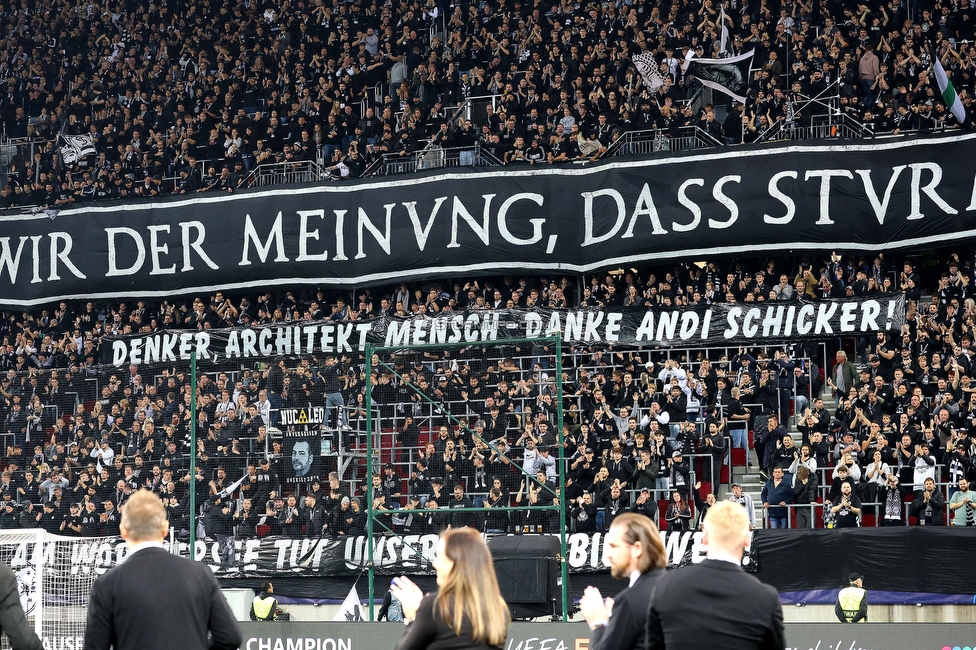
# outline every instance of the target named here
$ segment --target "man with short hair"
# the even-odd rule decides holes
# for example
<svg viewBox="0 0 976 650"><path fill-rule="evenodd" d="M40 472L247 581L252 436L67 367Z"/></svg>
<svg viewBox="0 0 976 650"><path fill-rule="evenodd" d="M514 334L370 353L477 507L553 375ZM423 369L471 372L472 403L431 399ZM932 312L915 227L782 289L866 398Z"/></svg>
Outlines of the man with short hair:
<svg viewBox="0 0 976 650"><path fill-rule="evenodd" d="M648 617L649 650L696 650L704 648L781 650L786 645L781 604L777 590L743 571L741 564L743 552L750 542L749 519L741 506L730 502L720 502L710 507L703 524L704 533L702 541L706 549L706 559L700 563L669 572L658 581Z"/></svg>
<svg viewBox="0 0 976 650"><path fill-rule="evenodd" d="M772 469L772 478L768 480L763 488L761 496L763 504L763 508L767 510L770 528L788 528L789 515L787 505L793 503L794 497L792 487L784 478L784 471L780 466Z"/></svg>
<svg viewBox="0 0 976 650"><path fill-rule="evenodd" d="M849 575L849 586L840 590L835 608L835 613L839 621L843 623L860 623L867 622L867 592L863 588L863 576L855 572Z"/></svg>
<svg viewBox="0 0 976 650"><path fill-rule="evenodd" d="M910 514L918 519L918 525L943 525L945 521L944 510L946 502L940 490L936 489L935 481L931 478L925 478L923 489L916 491L910 507Z"/></svg>
<svg viewBox="0 0 976 650"><path fill-rule="evenodd" d="M976 492L970 490L970 486L969 482L965 477L961 477L958 482L958 490L952 496L949 502L949 506L951 518L950 525L955 526L976 526L976 496Z"/></svg>
<svg viewBox="0 0 976 650"><path fill-rule="evenodd" d="M277 620L278 606L278 602L273 593L273 586L271 582L266 582L262 584L261 591L252 601L249 614L252 621L273 621Z"/></svg>
<svg viewBox="0 0 976 650"><path fill-rule="evenodd" d="M740 483L734 483L732 486L732 492L727 501L738 504L745 509L748 517L750 530L754 529L756 525L754 502L750 494L743 492Z"/></svg>
<svg viewBox="0 0 976 650"><path fill-rule="evenodd" d="M299 440L294 443L291 460L294 478L298 479L307 476L312 466L311 443L306 440Z"/></svg>
<svg viewBox="0 0 976 650"><path fill-rule="evenodd" d="M175 638L185 650L234 650L242 644L242 634L211 570L207 566L169 553L162 544L168 532L166 510L156 495L144 488L130 498L122 514L120 531L129 548L125 561L95 580L91 590L83 650L169 650Z"/></svg>
<svg viewBox="0 0 976 650"><path fill-rule="evenodd" d="M633 513L626 513L616 517L605 539L606 557L610 564L612 577L618 579L629 578L629 585L614 599L604 599L596 587L588 586L580 600L580 610L592 630L590 647L594 650L627 650L643 646L647 604L652 599L657 581L663 576L666 563L666 554L660 534L654 522L644 515Z"/></svg>
<svg viewBox="0 0 976 650"><path fill-rule="evenodd" d="M840 495L835 498L832 503L831 512L836 519L835 528L857 527L857 521L862 512L860 499L852 492L852 483L844 481L841 485L841 490Z"/></svg>

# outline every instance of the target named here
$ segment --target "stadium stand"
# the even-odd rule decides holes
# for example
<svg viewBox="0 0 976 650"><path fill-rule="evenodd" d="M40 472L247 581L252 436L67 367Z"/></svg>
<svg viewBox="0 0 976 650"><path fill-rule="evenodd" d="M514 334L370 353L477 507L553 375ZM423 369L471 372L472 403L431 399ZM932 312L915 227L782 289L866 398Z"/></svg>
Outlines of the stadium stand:
<svg viewBox="0 0 976 650"><path fill-rule="evenodd" d="M863 507L851 523L873 525L968 523L967 508L946 510L962 478L976 479L973 460L976 407L971 251L943 255L944 264L886 257L774 258L610 271L584 279L505 278L376 287L349 292L302 289L202 296L186 300L62 303L49 309L3 314L0 401L4 446L0 528L40 527L68 535L117 534L118 506L137 487L147 486L165 496L176 529L189 527L188 493L194 485L208 535L288 536L362 533L364 481L373 480L394 531L432 532L454 521L451 516L410 517L408 510L432 503L544 504L553 497L546 489L562 472L568 479L567 526L579 532L605 529L615 515L628 509L647 513L665 527L695 527L711 496L729 498L733 481L754 499L757 528L778 517L790 527L844 526L849 519L830 512L846 481ZM566 351L563 381L566 467L557 466L553 369L542 351L525 346L483 347L400 361L395 372L375 371L380 474L365 476L364 359L355 355L277 357L259 365L231 360L200 374L199 473L188 468L189 367L161 365L101 366L99 350L106 337L127 332L189 330L327 319L349 323L371 316L532 306L602 306L817 300L839 296L874 296L901 289L911 298L903 331L866 338L730 349L601 349L578 346ZM341 458L313 483L298 486L282 481L281 408L334 407L328 455ZM559 519L534 511L498 512L470 522L489 531L532 532L558 529ZM763 480L784 470L786 512L762 508ZM682 506L668 504L677 492ZM232 485L244 476L243 491Z"/></svg>
<svg viewBox="0 0 976 650"><path fill-rule="evenodd" d="M408 172L444 165L537 165L583 163L613 155L643 155L662 150L817 137L876 137L968 128L971 122L976 18L968 0L956 3L734 2L723 8L708 0L688 4L543 2L331 2L320 0L283 3L60 3L44 0L32 5L5 5L0 20L4 35L0 71L7 90L0 94L0 113L6 145L0 152L0 170L8 174L0 205L57 209L73 203L239 189L245 186ZM750 53L751 76L740 101L733 101L682 68L688 52L704 60ZM648 53L659 72L653 91L632 61ZM962 103L948 106L933 63L937 59Z"/></svg>

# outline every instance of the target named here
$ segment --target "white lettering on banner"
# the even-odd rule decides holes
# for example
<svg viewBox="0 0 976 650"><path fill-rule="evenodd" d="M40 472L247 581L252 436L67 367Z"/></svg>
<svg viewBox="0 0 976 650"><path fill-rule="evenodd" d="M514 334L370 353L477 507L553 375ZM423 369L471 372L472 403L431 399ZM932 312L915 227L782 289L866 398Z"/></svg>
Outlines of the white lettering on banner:
<svg viewBox="0 0 976 650"><path fill-rule="evenodd" d="M411 345L468 343L503 340L514 336L530 338L558 335L568 344L612 345L679 344L686 341L719 342L737 338L773 341L784 337L865 334L900 327L903 321L904 297L900 294L880 300L837 300L814 303L759 303L703 306L664 310L639 309L509 310L458 312L435 316L417 316L405 319L381 318L369 321L346 323L327 321L296 325L217 330L172 332L110 339L103 350L104 361L117 365L189 361L192 351L201 359L232 359L280 355L326 354L364 351L368 340L388 348ZM713 332L712 322L723 325Z"/></svg>
<svg viewBox="0 0 976 650"><path fill-rule="evenodd" d="M194 270L191 259L191 251L195 252L202 262L204 262L211 270L218 270L219 266L215 263L212 260L203 249L203 244L206 238L206 229L203 223L199 221L179 222L182 234L183 260L183 266L180 272L186 272Z"/></svg>
<svg viewBox="0 0 976 650"><path fill-rule="evenodd" d="M569 650L563 639L555 637L548 638L532 637L527 637L523 639L510 638L508 641L507 650Z"/></svg>
<svg viewBox="0 0 976 650"><path fill-rule="evenodd" d="M592 192L585 192L581 195L584 201L583 219L584 223L584 236L580 246L585 247L607 241L617 234L626 219L626 210L623 196L617 191L611 188L606 188ZM607 232L599 235L594 235L594 224L595 212L593 207L595 198L610 197L614 202L617 209L615 222Z"/></svg>
<svg viewBox="0 0 976 650"><path fill-rule="evenodd" d="M282 425L298 425L321 424L325 422L325 407L310 407L312 408L290 409L281 409L279 412L280 421Z"/></svg>
<svg viewBox="0 0 976 650"><path fill-rule="evenodd" d="M629 222L627 230L621 237L621 239L630 238L634 237L634 231L638 218L642 216L647 216L650 220L652 229L650 234L657 235L662 235L667 234L667 230L661 225L660 217L649 188L648 184L644 183Z"/></svg>
<svg viewBox="0 0 976 650"><path fill-rule="evenodd" d="M887 212L892 193L898 178L902 171L907 168L907 165L901 165L893 168L886 188L884 194L883 199L879 199L871 177L872 170L868 169L855 170L855 173L860 176L863 182L866 195L873 209L879 225L883 225Z"/></svg>
<svg viewBox="0 0 976 650"><path fill-rule="evenodd" d="M382 233L371 221L363 208L359 208L358 213L357 229L358 239L358 252L354 259L362 259L366 257L364 249L364 230L368 230L376 242L388 257L391 253L391 233L392 211L396 204L384 204L386 218L385 221L385 229Z"/></svg>
<svg viewBox="0 0 976 650"><path fill-rule="evenodd" d="M281 571L285 566L285 560L288 549L296 540L284 539L279 539L274 541L274 547L278 549L276 568Z"/></svg>
<svg viewBox="0 0 976 650"><path fill-rule="evenodd" d="M288 262L289 258L285 255L282 228L282 212L279 211L269 233L266 241L262 243L255 228L250 214L245 215L245 220L243 236L243 248L242 257L239 265L243 266L252 264L249 258L249 247L253 245L262 264L266 262L273 245L276 251L274 262Z"/></svg>
<svg viewBox="0 0 976 650"><path fill-rule="evenodd" d="M4 237L0 238L0 274L1 276L5 269L12 285L16 283L22 251L25 244L28 238L27 236L21 236L16 252L12 258L11 256L10 237Z"/></svg>
<svg viewBox="0 0 976 650"><path fill-rule="evenodd" d="M84 636L48 637L46 636L41 639L44 650L81 650L84 646Z"/></svg>
<svg viewBox="0 0 976 650"><path fill-rule="evenodd" d="M328 251L324 249L321 253L311 254L308 251L308 244L309 240L319 240L319 231L317 228L309 230L308 221L310 217L316 217L321 220L325 218L324 210L320 209L319 210L299 211L300 223L299 248L299 253L296 258L296 262L314 261L328 261Z"/></svg>
<svg viewBox="0 0 976 650"><path fill-rule="evenodd" d="M282 637L249 637L244 644L245 650L353 650L352 638L330 637L321 638L317 637L286 637L282 643Z"/></svg>
<svg viewBox="0 0 976 650"><path fill-rule="evenodd" d="M419 215L416 208L418 202L414 201L406 202L402 204L407 210L408 216L412 224L419 251L423 252L427 243L430 231L437 213L447 197L443 196L436 198L425 226L421 226Z"/></svg>
<svg viewBox="0 0 976 650"><path fill-rule="evenodd" d="M236 552L241 564L232 568L221 563L220 543L197 540L194 556L219 576L231 576L239 573L265 575L290 574L312 572L324 575L341 575L358 571L365 567L368 541L364 535L338 541L318 541L310 539L265 539L235 540ZM57 566L59 570L76 575L100 575L125 560L128 550L123 540L117 538L71 541L70 553L58 552L55 546L66 541L46 543L41 557L32 550L33 543L24 543L5 559L14 570L28 566ZM429 534L400 537L378 536L374 538L373 561L375 567L387 573L405 571L418 574L431 574L438 535ZM575 533L567 536L567 558L569 570L577 573L608 570L609 566L606 556L608 550L600 533ZM679 566L689 562L697 563L705 559L700 532L665 533L661 533L669 566ZM180 542L178 550L181 555L188 556L188 545ZM750 563L748 554L743 560L744 566Z"/></svg>
<svg viewBox="0 0 976 650"><path fill-rule="evenodd" d="M924 215L920 210L921 202L921 193L925 193L944 213L951 215L958 214L958 211L945 202L935 191L942 178L942 169L937 163L914 163L909 165L912 171L911 192L911 212L906 219L911 220L921 219ZM923 171L928 171L931 175L931 179L927 185L921 188L921 176Z"/></svg>
<svg viewBox="0 0 976 650"><path fill-rule="evenodd" d="M704 186L704 180L699 178L693 178L685 181L679 186L677 199L679 203L690 211L692 215L692 220L687 224L672 223L672 229L677 232L689 232L695 230L701 222L702 214L701 207L690 198L687 194L688 188L692 186Z"/></svg>
<svg viewBox="0 0 976 650"><path fill-rule="evenodd" d="M850 171L839 169L825 169L821 170L807 170L804 180L808 181L814 178L821 178L819 206L820 206L819 215L816 225L831 225L835 222L830 218L829 211L829 202L831 182L831 178L838 177L852 179L853 175Z"/></svg>
<svg viewBox="0 0 976 650"><path fill-rule="evenodd" d="M779 181L784 178L790 178L795 181L798 177L798 172L789 170L777 173L772 176L768 184L767 191L771 197L781 202L786 208L786 213L781 217L775 217L768 214L763 215L764 222L768 224L779 225L785 225L791 222L796 213L796 205L791 196L779 189Z"/></svg>
<svg viewBox="0 0 976 650"><path fill-rule="evenodd" d="M612 263L623 267L675 255L686 258L707 251L826 249L838 241L864 252L888 245L922 246L954 236L972 237L968 219L976 210L976 187L971 169L948 162L973 158L976 138L967 135L939 140L882 144L875 148L856 144L740 152L733 156L697 155L682 160L612 161L595 169L506 171L500 178L447 172L436 177L368 184L351 191L334 185L296 191L264 190L242 195L190 199L174 203L95 207L93 221L86 208L49 211L63 230L34 234L44 223L42 215L10 215L0 227L0 303L27 307L87 294L106 298L143 293L154 296L300 279L312 284L357 286L387 277L410 278L529 269L539 273L588 273ZM40 292L27 284L58 283ZM919 228L903 227L918 220ZM246 275L232 272L246 266Z"/></svg>
<svg viewBox="0 0 976 650"><path fill-rule="evenodd" d="M108 265L109 269L105 275L111 277L130 275L137 273L143 265L145 260L145 246L139 233L135 229L124 227L117 228L106 228L105 231L108 238ZM124 235L130 238L135 247L136 253L134 262L126 268L119 268L116 240L119 235Z"/></svg>
<svg viewBox="0 0 976 650"><path fill-rule="evenodd" d="M510 231L507 221L507 213L517 201L527 200L533 202L541 208L544 203L544 198L541 194L533 193L518 193L511 196L503 202L499 208L497 216L497 223L500 234L505 241L518 246L525 246L535 244L543 238L543 229L546 219L539 217L528 219L533 229L531 238L521 238L516 236Z"/></svg>

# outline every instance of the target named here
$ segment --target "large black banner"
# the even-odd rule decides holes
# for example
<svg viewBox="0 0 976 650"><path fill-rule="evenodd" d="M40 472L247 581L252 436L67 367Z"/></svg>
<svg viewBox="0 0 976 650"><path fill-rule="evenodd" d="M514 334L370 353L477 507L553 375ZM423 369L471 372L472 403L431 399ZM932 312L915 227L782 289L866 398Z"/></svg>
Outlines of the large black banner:
<svg viewBox="0 0 976 650"><path fill-rule="evenodd" d="M866 588L890 591L953 594L972 594L976 578L976 565L966 559L970 557L976 541L976 529L961 527L928 526L907 528L871 528L798 531L790 530L763 530L754 535L753 544L762 559L759 577L782 592L838 588L846 585L847 577L853 571L867 575ZM902 565L902 570L892 571L893 561Z"/></svg>
<svg viewBox="0 0 976 650"><path fill-rule="evenodd" d="M101 347L102 363L119 365L187 361L194 352L201 361L266 358L287 355L363 352L367 343L389 347L424 344L473 343L560 335L566 344L642 346L691 346L730 345L867 334L901 328L905 321L905 295L898 293L873 298L804 302L733 303L671 309L657 308L586 309L570 310L530 309L452 312L403 319L383 318L359 322L314 321L249 328L160 333L108 339Z"/></svg>
<svg viewBox="0 0 976 650"><path fill-rule="evenodd" d="M208 564L220 578L295 576L355 576L367 569L369 557L367 538L362 536L335 539L294 539L275 537L236 541L236 556L233 562L225 562L221 555L221 546L218 542L196 541L195 559ZM373 562L377 573L383 575L434 574L432 563L436 550L438 534L374 537ZM127 552L126 544L118 538L70 540L71 572L102 573L123 559ZM575 533L567 536L567 559L571 573L599 573L609 571L609 564L605 559L604 535L597 533ZM670 568L702 562L705 556L701 532L661 532ZM759 561L754 551L743 558L743 568L755 572ZM181 554L188 556L187 544L181 543Z"/></svg>
<svg viewBox="0 0 976 650"><path fill-rule="evenodd" d="M963 162L976 158L976 135L916 141L746 148L582 167L455 171L381 182L366 181L247 192L233 195L203 194L154 203L84 207L61 211L53 222L45 213L0 218L0 306L29 306L60 298L149 297L286 283L340 286L386 283L394 279L504 272L584 273L620 264L732 254L764 255L779 251L867 251L952 242L975 235L970 216L976 209L973 170Z"/></svg>
<svg viewBox="0 0 976 650"><path fill-rule="evenodd" d="M870 589L935 594L971 594L976 580L976 566L966 559L972 554L974 531L965 527L928 527L892 529L878 528L818 530L758 530L753 533L750 551L743 559L743 567L782 592L833 589L843 586L852 571L868 575ZM272 538L237 540L235 559L227 563L221 554L221 543L197 540L194 558L207 564L221 578L333 577L361 575L369 561L367 538L359 536L332 540ZM430 563L436 553L436 534L399 536L375 536L372 556L375 569L381 575L433 575ZM73 574L102 574L125 557L128 548L121 538L63 539L58 541L59 550L48 545L45 561ZM606 574L609 570L602 533L575 533L567 535L567 567L572 574ZM703 561L705 555L701 532L661 532L670 569ZM32 542L24 540L19 546L4 546L0 559L16 571L26 567L33 552ZM899 571L891 571L893 558L911 558ZM188 555L187 544L181 543L181 554Z"/></svg>

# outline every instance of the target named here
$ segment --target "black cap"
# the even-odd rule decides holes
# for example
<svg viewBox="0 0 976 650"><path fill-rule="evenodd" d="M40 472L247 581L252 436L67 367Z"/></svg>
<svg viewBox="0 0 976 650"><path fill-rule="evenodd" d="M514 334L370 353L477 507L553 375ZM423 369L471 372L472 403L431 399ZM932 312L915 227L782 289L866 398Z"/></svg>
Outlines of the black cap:
<svg viewBox="0 0 976 650"><path fill-rule="evenodd" d="M852 584L853 583L863 578L864 576L856 572L850 573L849 580Z"/></svg>
<svg viewBox="0 0 976 650"><path fill-rule="evenodd" d="M430 481L431 484L443 484L443 479L440 477L432 477Z"/></svg>

